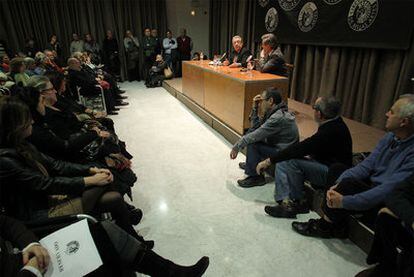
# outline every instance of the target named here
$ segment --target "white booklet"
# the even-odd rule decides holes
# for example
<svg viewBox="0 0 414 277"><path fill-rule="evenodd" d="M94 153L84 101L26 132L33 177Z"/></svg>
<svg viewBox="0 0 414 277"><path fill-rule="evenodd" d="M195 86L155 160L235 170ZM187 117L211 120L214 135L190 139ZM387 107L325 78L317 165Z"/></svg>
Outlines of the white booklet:
<svg viewBox="0 0 414 277"><path fill-rule="evenodd" d="M49 277L68 277L83 276L93 271L103 264L90 232L88 224L86 219L83 220L68 226L53 233L40 240L41 245L47 249L51 258L48 268L44 276Z"/></svg>

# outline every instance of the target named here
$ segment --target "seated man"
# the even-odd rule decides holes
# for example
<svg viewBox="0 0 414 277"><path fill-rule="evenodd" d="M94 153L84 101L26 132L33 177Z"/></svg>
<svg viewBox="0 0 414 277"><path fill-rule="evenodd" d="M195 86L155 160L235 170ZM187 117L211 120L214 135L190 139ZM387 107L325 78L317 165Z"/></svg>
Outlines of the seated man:
<svg viewBox="0 0 414 277"><path fill-rule="evenodd" d="M356 166L343 172L337 180L335 185L330 188L322 205L324 216L319 219L312 219L307 222L302 223L293 221L292 226L294 230L303 235L308 236L328 238L337 237L346 237L346 218L351 213L365 211L377 208L384 204L385 199L397 186L401 182L409 177L414 171L414 95L401 96L386 114L387 118L386 129L390 131L382 138L373 151L367 158Z"/></svg>
<svg viewBox="0 0 414 277"><path fill-rule="evenodd" d="M340 115L340 101L331 96L326 97L319 97L315 102L313 107L314 111L314 119L319 125L317 132L312 136L273 155L268 159L260 163L257 167L258 174L265 168L269 167L272 163L276 163L275 196L275 200L279 205L265 207L265 212L270 215L276 217L295 218L298 213L303 213L308 212L308 208L304 200L303 186L306 179L314 185L321 186L326 184L328 170L330 165L337 163L341 163L351 166L352 162L352 139L349 130Z"/></svg>
<svg viewBox="0 0 414 277"><path fill-rule="evenodd" d="M287 76L287 71L285 65L285 61L283 55L279 46L278 45L275 34L270 33L262 36L262 45L261 43L262 50L260 54L260 58L255 64L255 69L263 73L269 73L278 75Z"/></svg>
<svg viewBox="0 0 414 277"><path fill-rule="evenodd" d="M376 265L357 274L356 277L363 277L410 276L414 276L414 220L414 174L409 179L401 183L395 191L388 197L386 204L387 208L383 208L380 212L377 219L373 244L367 258L367 263Z"/></svg>
<svg viewBox="0 0 414 277"><path fill-rule="evenodd" d="M231 159L235 159L240 150L247 146L247 157L246 164L239 165L245 172L248 177L242 180L238 180L238 184L242 187L247 187L260 186L266 184L264 176L256 174L256 167L259 162L273 155L284 148L299 141L299 135L297 126L295 120L295 116L287 111L287 106L282 100L281 92L274 88L268 88L260 95L256 95L253 100L253 106L250 118L251 122L251 127L248 132L235 144L230 154ZM259 118L259 106L263 117Z"/></svg>
<svg viewBox="0 0 414 277"><path fill-rule="evenodd" d="M229 51L227 54L228 59L226 59L223 63L223 65L228 66L232 68L242 67L246 67L247 65L247 60L252 58L251 57L251 52L243 46L243 41L241 37L237 35L232 38L232 40L233 50Z"/></svg>

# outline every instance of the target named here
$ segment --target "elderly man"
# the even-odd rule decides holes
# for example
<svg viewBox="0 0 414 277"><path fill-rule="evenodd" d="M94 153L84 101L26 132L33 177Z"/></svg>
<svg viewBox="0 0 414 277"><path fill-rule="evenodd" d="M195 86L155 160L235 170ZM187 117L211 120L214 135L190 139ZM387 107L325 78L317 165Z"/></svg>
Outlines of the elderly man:
<svg viewBox="0 0 414 277"><path fill-rule="evenodd" d="M405 95L395 102L394 104L386 114L387 117L386 128L389 132L382 138L373 151L367 158L356 166L343 172L326 194L326 198L323 203L322 209L324 214L322 218L318 219L312 219L307 222L293 222L292 226L295 231L303 235L308 236L328 238L339 237L346 237L346 219L349 214L358 212L359 213L378 208L383 205L387 196L414 172L414 95Z"/></svg>
<svg viewBox="0 0 414 277"><path fill-rule="evenodd" d="M239 36L237 35L232 38L232 43L233 49L227 53L227 58L223 63L223 65L228 66L232 68L242 67L246 67L249 60L253 58L250 51L244 47L243 43L243 39Z"/></svg>
<svg viewBox="0 0 414 277"><path fill-rule="evenodd" d="M317 132L312 136L277 153L257 166L258 173L272 164L276 163L275 194L275 200L279 205L265 207L265 212L273 217L294 218L300 213L305 213L309 211L308 207L304 200L304 195L303 188L305 180L309 181L314 185L323 187L326 183L329 166L333 164L340 163L351 166L352 160L352 139L348 128L340 116L340 108L341 104L339 100L332 96L320 97L315 101L314 108L314 119L319 125Z"/></svg>
<svg viewBox="0 0 414 277"><path fill-rule="evenodd" d="M80 39L78 34L77 33L73 33L72 36L72 41L70 45L70 51L71 55L76 52L83 52L84 50L84 41Z"/></svg>
<svg viewBox="0 0 414 277"><path fill-rule="evenodd" d="M278 45L276 37L274 34L269 33L262 36L262 42L261 44L262 50L260 54L260 58L255 64L255 69L264 73L268 73L285 76L288 74L285 67L285 61L283 55L279 46Z"/></svg>
<svg viewBox="0 0 414 277"><path fill-rule="evenodd" d="M178 47L179 62L178 63L178 72L177 77L181 77L182 73L182 61L187 61L191 60L191 52L193 48L193 43L192 39L188 36L187 37L187 32L185 28L180 29L180 35L177 39Z"/></svg>
<svg viewBox="0 0 414 277"><path fill-rule="evenodd" d="M235 159L240 150L247 146L247 156L246 162L239 165L245 172L248 177L242 180L238 180L238 184L242 187L246 187L260 186L266 184L264 176L256 174L256 167L259 162L275 154L282 149L299 141L299 135L297 126L295 120L295 116L287 111L287 106L282 100L281 92L274 88L267 88L262 94L254 96L252 110L250 118L251 122L251 127L248 132L234 145L230 155L231 159Z"/></svg>

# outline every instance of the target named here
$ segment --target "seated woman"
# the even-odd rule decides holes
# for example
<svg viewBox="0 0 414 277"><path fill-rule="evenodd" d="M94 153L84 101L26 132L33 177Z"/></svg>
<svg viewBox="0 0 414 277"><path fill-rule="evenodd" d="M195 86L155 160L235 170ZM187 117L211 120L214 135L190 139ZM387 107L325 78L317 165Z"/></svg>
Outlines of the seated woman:
<svg viewBox="0 0 414 277"><path fill-rule="evenodd" d="M10 76L18 86L26 86L28 81L30 77L25 73L26 69L24 58L20 58L18 56L17 58L13 58L10 63Z"/></svg>
<svg viewBox="0 0 414 277"><path fill-rule="evenodd" d="M375 266L358 273L355 277L409 277L414 276L414 174L409 179L400 184L397 188L388 198L386 202L387 208L383 208L379 213L376 223L375 234L374 240L370 251L367 258L367 264L375 264Z"/></svg>
<svg viewBox="0 0 414 277"><path fill-rule="evenodd" d="M165 78L164 71L164 70L167 66L166 62L163 60L162 55L158 54L154 63L152 67L150 68L147 81L146 84L147 87L158 87L162 86L162 83Z"/></svg>
<svg viewBox="0 0 414 277"><path fill-rule="evenodd" d="M209 264L209 257L202 257L195 265L186 267L178 265L160 256L147 248L134 238L109 221L105 221L100 223L90 224L90 230L95 244L103 262L102 266L87 276L120 276L123 269L131 270L155 277L167 276L176 277L198 277L203 275ZM47 250L38 243L37 237L20 222L12 218L0 214L0 249L5 250L0 252L0 275L4 277L21 276L32 277L41 276L47 270L50 261L50 257ZM18 253L7 253L6 241L10 243L15 247L23 250Z"/></svg>
<svg viewBox="0 0 414 277"><path fill-rule="evenodd" d="M58 216L79 213L88 213L94 215L104 212L110 212L118 225L130 234L138 239L143 239L135 231L132 225L129 211L120 193L112 187L113 176L110 170L56 160L40 152L25 140L32 134L32 119L29 108L21 101L5 96L0 101L0 183L1 189L0 202L8 214L19 219L26 220ZM150 247L154 242L149 242Z"/></svg>

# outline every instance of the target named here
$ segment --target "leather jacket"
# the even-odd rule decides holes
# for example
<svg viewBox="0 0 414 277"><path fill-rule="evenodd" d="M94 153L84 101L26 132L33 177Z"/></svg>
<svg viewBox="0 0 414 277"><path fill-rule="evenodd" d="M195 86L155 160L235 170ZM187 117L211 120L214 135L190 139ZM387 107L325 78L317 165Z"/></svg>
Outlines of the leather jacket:
<svg viewBox="0 0 414 277"><path fill-rule="evenodd" d="M73 195L80 196L84 190L85 186L83 176L88 176L90 166L72 163L56 160L46 155L40 153L38 162L45 167L49 176L47 176L39 170L28 164L25 160L15 149L9 148L2 148L0 151L0 203L6 210L9 215L19 219L26 220L30 219L34 212L40 210L49 208L48 203L48 195Z"/></svg>

